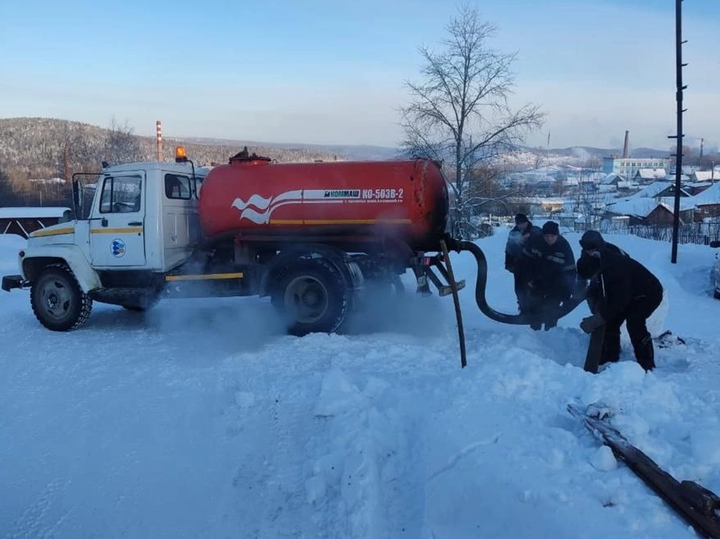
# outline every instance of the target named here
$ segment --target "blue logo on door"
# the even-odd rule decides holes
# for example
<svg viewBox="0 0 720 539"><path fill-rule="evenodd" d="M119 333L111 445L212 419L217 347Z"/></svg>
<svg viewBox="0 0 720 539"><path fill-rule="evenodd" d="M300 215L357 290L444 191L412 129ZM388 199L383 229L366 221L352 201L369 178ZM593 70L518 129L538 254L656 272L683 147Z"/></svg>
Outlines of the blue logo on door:
<svg viewBox="0 0 720 539"><path fill-rule="evenodd" d="M112 253L114 257L119 258L125 254L126 250L126 246L124 241L120 239L113 239L111 245Z"/></svg>

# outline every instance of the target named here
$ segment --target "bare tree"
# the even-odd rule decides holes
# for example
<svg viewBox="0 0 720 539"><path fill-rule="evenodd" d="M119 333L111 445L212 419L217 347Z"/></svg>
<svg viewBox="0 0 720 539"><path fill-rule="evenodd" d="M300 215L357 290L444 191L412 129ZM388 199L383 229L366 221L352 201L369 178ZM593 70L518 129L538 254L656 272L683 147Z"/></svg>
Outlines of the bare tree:
<svg viewBox="0 0 720 539"><path fill-rule="evenodd" d="M439 53L424 47L419 48L423 63L421 70L422 82L406 82L412 98L410 104L401 110L405 139L402 144L406 154L426 157L450 163L456 226L454 233L464 237L468 231L461 224L468 221L465 203L465 188L471 170L481 161L488 165L500 152L512 150L521 142L526 132L542 125L544 117L537 107L529 104L513 111L508 102L514 83L510 68L515 58L515 54L505 54L488 47L487 40L495 31L494 27L481 21L476 8L464 6L446 27L448 34Z"/></svg>
<svg viewBox="0 0 720 539"><path fill-rule="evenodd" d="M586 182L579 185L572 201L572 212L576 216L575 229L584 231L593 228L598 228L605 208L605 201L602 192L595 186L592 183Z"/></svg>
<svg viewBox="0 0 720 539"><path fill-rule="evenodd" d="M104 160L111 164L125 163L145 160L147 156L142 146L141 140L133 134L133 129L129 125L127 121L124 126L119 125L114 117L111 121L105 144L105 151Z"/></svg>

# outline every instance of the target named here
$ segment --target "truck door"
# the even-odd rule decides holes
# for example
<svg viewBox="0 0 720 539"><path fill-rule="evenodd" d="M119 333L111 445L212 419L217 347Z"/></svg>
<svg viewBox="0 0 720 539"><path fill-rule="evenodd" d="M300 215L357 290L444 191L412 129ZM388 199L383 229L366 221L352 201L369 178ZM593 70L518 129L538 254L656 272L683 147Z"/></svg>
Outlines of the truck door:
<svg viewBox="0 0 720 539"><path fill-rule="evenodd" d="M98 187L101 191L98 209L97 218L90 221L90 245L93 267L111 267L144 266L146 262L145 253L145 176L139 172L125 175L105 176Z"/></svg>
<svg viewBox="0 0 720 539"><path fill-rule="evenodd" d="M163 229L164 267L169 269L176 266L190 255L193 246L197 243L199 238L193 234L194 230L193 223L197 221L197 200L194 195L190 176L172 173L164 173L164 185L165 197L163 205Z"/></svg>

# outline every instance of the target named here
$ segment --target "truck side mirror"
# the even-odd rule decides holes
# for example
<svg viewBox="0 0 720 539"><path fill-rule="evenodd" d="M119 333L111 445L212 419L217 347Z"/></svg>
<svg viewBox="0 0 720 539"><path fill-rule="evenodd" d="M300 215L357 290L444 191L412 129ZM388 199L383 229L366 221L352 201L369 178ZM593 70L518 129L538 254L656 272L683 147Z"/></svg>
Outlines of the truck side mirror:
<svg viewBox="0 0 720 539"><path fill-rule="evenodd" d="M77 179L73 179L72 187L73 201L73 209L76 217L82 217L83 202L82 197L82 187Z"/></svg>

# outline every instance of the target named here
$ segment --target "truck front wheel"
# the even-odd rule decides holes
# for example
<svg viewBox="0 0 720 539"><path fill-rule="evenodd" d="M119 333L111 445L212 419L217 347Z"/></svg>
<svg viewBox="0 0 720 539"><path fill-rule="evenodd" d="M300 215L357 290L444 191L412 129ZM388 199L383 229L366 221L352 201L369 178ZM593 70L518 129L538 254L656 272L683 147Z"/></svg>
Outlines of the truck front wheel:
<svg viewBox="0 0 720 539"><path fill-rule="evenodd" d="M309 259L300 261L288 268L275 289L272 300L273 305L279 310L288 327L288 333L300 336L315 332L331 333L337 330L346 318L351 300L350 291L342 274L334 265L324 259Z"/></svg>
<svg viewBox="0 0 720 539"><path fill-rule="evenodd" d="M83 292L70 269L65 264L54 264L46 267L34 281L31 288L31 304L33 312L42 325L53 331L66 331L77 328L86 321L90 314L92 307L92 299Z"/></svg>

